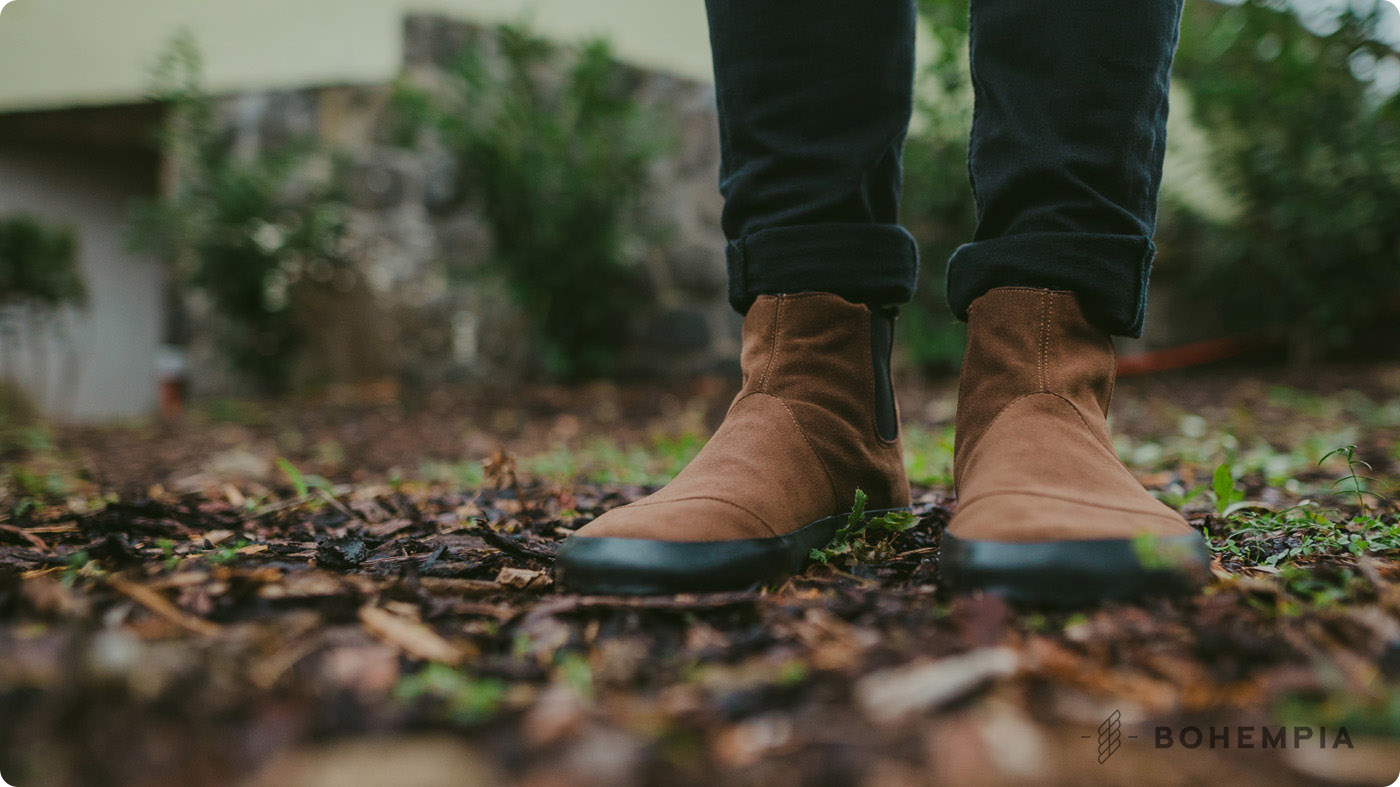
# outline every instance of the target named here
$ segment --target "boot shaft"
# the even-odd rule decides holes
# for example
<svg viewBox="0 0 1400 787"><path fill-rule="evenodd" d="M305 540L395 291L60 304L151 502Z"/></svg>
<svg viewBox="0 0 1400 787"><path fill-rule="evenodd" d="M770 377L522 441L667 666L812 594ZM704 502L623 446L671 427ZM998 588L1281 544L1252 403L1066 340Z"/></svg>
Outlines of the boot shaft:
<svg viewBox="0 0 1400 787"><path fill-rule="evenodd" d="M1086 412L1107 416L1115 377L1116 364L1111 336L1088 322L1073 292L1011 287L993 289L973 302L968 313L967 345L961 375L955 434L955 483L960 477L971 450L998 414L1015 399L1038 392L1058 395ZM1090 429L1107 442L1109 434L1096 417Z"/></svg>
<svg viewBox="0 0 1400 787"><path fill-rule="evenodd" d="M849 503L857 487L865 491L873 506L892 507L907 505L908 495L899 442L898 415L889 376L893 315L825 293L804 293L759 297L744 320L742 356L743 386L735 401L754 395L768 395L782 399L819 455L829 458L838 496Z"/></svg>
<svg viewBox="0 0 1400 787"><path fill-rule="evenodd" d="M803 293L794 295L761 296L744 318L741 364L744 385L735 400L755 392L822 406L842 420L871 426L873 436L890 443L899 439L898 416L890 375L894 310L878 310L823 293Z"/></svg>

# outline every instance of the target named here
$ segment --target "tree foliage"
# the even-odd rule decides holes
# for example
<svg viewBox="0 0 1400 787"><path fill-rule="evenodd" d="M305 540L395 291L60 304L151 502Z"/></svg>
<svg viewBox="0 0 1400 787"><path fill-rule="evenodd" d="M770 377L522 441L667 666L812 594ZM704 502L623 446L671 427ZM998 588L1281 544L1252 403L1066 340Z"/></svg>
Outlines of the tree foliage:
<svg viewBox="0 0 1400 787"><path fill-rule="evenodd" d="M451 150L460 165L462 193L478 205L495 237L495 252L488 269L502 276L513 295L532 321L546 352L545 368L561 377L588 377L608 372L627 333L630 314L645 301L636 266L627 249L632 236L628 226L646 183L648 167L657 148L655 123L633 96L634 81L601 40L567 48L546 41L520 26L504 25L491 30L466 48L448 71L446 85L435 91L403 85L398 95L401 114L412 132L429 131Z"/></svg>
<svg viewBox="0 0 1400 787"><path fill-rule="evenodd" d="M71 227L50 225L32 216L18 215L0 219L0 306L23 306L48 311L67 305L81 306L86 303L87 290L77 263L75 238Z"/></svg>
<svg viewBox="0 0 1400 787"><path fill-rule="evenodd" d="M1199 0L1189 3L1174 73L1191 93L1195 119L1209 134L1218 171L1240 208L1228 221L1198 215L1195 242L1182 250L1191 285L1211 308L1220 310L1239 328L1288 326L1295 351L1304 358L1345 346L1375 324L1400 293L1400 108L1394 82L1400 81L1400 61L1393 50L1376 39L1384 13L1395 13L1385 2L1343 4L1334 15L1310 14L1308 26L1280 3L1251 0L1230 8Z"/></svg>
<svg viewBox="0 0 1400 787"><path fill-rule="evenodd" d="M298 286L324 286L351 263L340 250L345 228L345 209L333 178L303 178L313 149L304 142L273 151L240 156L216 121L216 101L203 89L200 57L192 39L184 34L174 39L156 69L154 98L167 106L167 122L159 137L161 149L175 175L173 187L164 197L138 206L129 233L134 246L172 260L185 283L202 293L225 323L218 332L220 344L234 369L247 375L268 392L284 388L306 329L290 307Z"/></svg>

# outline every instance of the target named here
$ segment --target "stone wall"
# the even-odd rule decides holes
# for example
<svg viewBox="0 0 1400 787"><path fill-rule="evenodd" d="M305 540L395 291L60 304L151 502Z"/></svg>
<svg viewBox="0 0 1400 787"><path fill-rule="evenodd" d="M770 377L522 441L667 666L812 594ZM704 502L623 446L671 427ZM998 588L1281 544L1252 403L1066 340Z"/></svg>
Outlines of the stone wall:
<svg viewBox="0 0 1400 787"><path fill-rule="evenodd" d="M252 154L311 136L322 142L326 165L340 159L344 192L351 209L347 254L360 263L363 276L348 295L316 307L317 328L303 364L303 383L316 384L390 372L427 383L457 379L513 379L539 372L527 321L483 264L492 252L493 237L477 212L457 198L458 176L452 155L429 144L407 149L393 141L392 86L352 86L235 96L222 99L219 113L238 149ZM637 72L636 97L662 119L674 141L654 162L640 215L662 229L659 242L632 250L654 305L629 317L631 341L622 355L620 373L631 376L686 375L732 369L737 358L739 319L728 307L717 179L719 150L712 86L661 74ZM405 72L420 80L451 63L462 47L483 36L467 23L418 15L405 20Z"/></svg>

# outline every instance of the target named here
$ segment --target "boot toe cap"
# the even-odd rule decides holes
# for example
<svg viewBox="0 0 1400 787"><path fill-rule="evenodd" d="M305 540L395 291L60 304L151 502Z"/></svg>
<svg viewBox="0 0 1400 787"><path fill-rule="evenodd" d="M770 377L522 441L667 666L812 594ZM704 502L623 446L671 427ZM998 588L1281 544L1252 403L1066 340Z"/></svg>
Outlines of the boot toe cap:
<svg viewBox="0 0 1400 787"><path fill-rule="evenodd" d="M775 535L762 519L741 505L716 498L693 497L660 501L642 501L610 510L575 533L575 537L596 538L624 538L684 542L763 538Z"/></svg>
<svg viewBox="0 0 1400 787"><path fill-rule="evenodd" d="M1007 491L983 495L961 504L947 531L958 538L969 540L1014 542L1128 539L1143 537L1175 537L1195 533L1181 515L1142 492L1145 500L1133 505L1112 504L1050 496L1037 493Z"/></svg>

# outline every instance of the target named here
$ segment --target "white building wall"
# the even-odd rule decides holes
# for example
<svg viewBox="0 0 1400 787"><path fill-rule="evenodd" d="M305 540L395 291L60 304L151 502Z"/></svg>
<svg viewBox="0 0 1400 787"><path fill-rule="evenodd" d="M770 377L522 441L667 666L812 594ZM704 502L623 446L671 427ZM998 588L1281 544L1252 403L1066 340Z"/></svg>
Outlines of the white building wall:
<svg viewBox="0 0 1400 787"><path fill-rule="evenodd" d="M60 419L108 419L149 414L157 405L156 352L161 338L164 267L156 261L128 252L123 235L132 198L150 194L152 175L149 166L109 154L88 155L69 149L49 151L3 144L0 153L0 215L26 213L47 221L69 224L76 232L80 265L89 290L89 310L72 315L69 346L50 341L42 348L23 338L9 338L0 349L0 363L18 379L12 380L49 414Z"/></svg>

